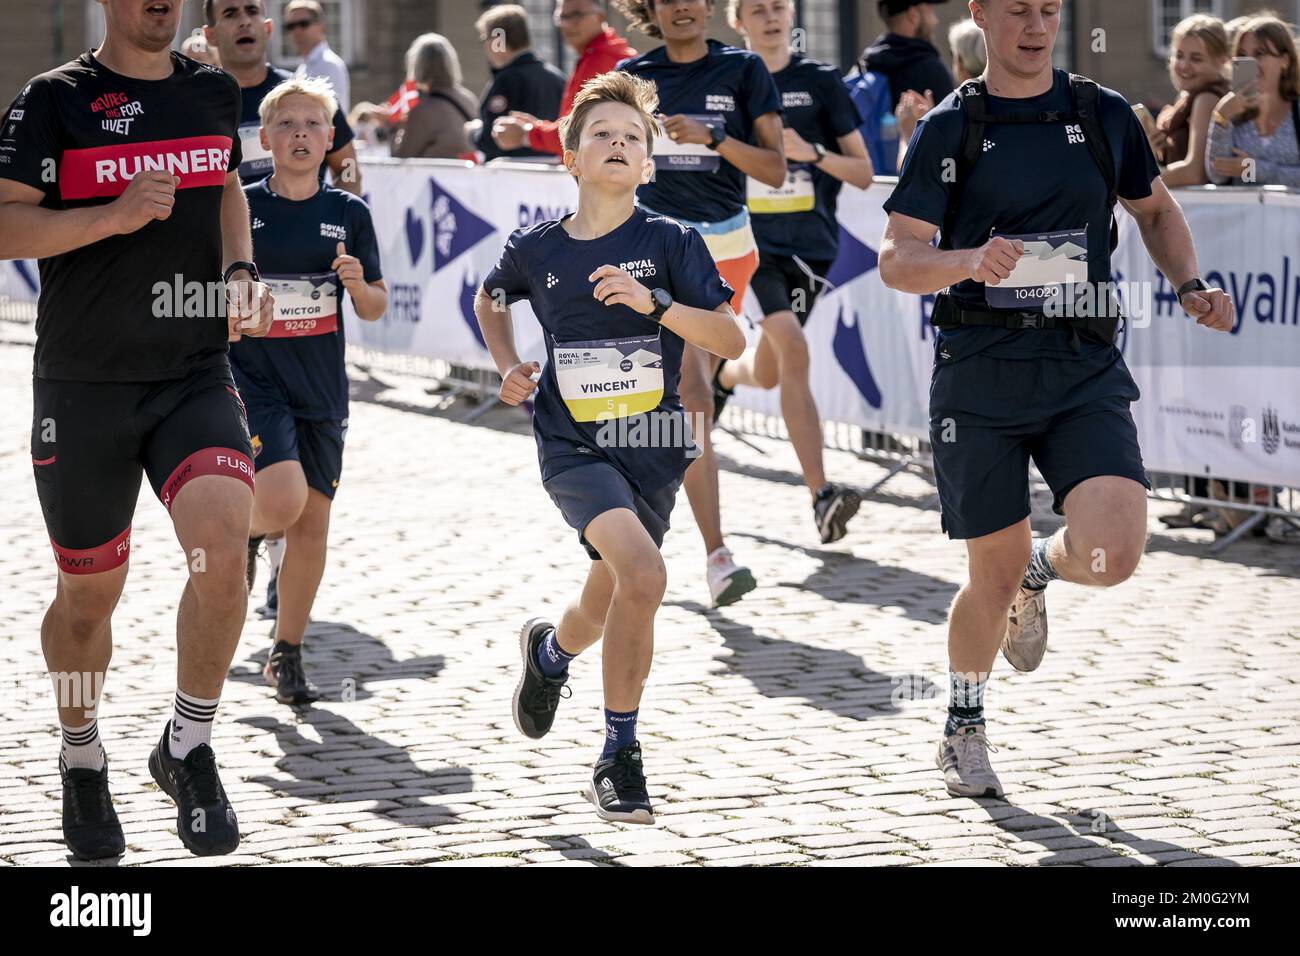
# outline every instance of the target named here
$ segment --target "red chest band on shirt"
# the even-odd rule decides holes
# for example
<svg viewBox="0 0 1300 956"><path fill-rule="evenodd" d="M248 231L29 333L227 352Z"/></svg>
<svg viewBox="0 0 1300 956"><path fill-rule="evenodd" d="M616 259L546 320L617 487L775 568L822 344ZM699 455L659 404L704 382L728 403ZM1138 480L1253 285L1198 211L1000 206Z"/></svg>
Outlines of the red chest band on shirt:
<svg viewBox="0 0 1300 956"><path fill-rule="evenodd" d="M228 172L232 142L231 137L214 135L139 143L127 143L65 151L57 173L61 196L65 201L120 196L134 176L143 171L162 171L171 173L180 179L179 189L224 186Z"/></svg>

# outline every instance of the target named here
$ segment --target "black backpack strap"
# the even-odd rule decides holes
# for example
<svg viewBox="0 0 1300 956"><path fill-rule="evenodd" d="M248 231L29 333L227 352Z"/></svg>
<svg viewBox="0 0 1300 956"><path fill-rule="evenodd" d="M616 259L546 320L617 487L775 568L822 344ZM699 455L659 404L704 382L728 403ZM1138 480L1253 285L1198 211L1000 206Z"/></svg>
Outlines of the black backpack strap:
<svg viewBox="0 0 1300 956"><path fill-rule="evenodd" d="M950 190L941 230L939 249L952 250L952 231L964 189L970 173L983 151L984 135L989 119L987 111L986 87L981 77L966 81L957 91L963 112L963 130L954 172L955 177Z"/></svg>
<svg viewBox="0 0 1300 956"><path fill-rule="evenodd" d="M1294 130L1297 141L1297 146L1300 147L1300 99L1291 101L1291 113L1293 121Z"/></svg>
<svg viewBox="0 0 1300 956"><path fill-rule="evenodd" d="M460 102L450 95L440 90L427 91L425 95L448 102L462 115L467 122L473 119L471 115Z"/></svg>
<svg viewBox="0 0 1300 956"><path fill-rule="evenodd" d="M1107 203L1111 213L1111 229L1110 246L1113 253L1118 243L1118 226L1114 216L1114 207L1118 201L1117 188L1118 184L1116 167L1108 136L1101 121L1100 100L1100 88L1096 82L1081 75L1071 74L1069 80L1076 118L1083 132L1087 147L1104 178L1107 189Z"/></svg>

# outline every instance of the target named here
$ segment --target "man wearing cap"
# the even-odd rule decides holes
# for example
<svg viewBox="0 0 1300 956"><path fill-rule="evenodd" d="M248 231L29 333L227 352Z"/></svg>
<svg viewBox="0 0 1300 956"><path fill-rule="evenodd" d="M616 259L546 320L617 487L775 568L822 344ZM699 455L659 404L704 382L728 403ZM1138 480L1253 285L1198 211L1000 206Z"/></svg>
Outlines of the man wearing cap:
<svg viewBox="0 0 1300 956"><path fill-rule="evenodd" d="M947 1L923 2L916 0L879 0L878 9L888 31L865 50L863 59L867 70L884 75L890 82L892 108L896 109L904 92L910 90L922 95L930 91L934 102L939 102L954 90L953 78L931 41L939 21L933 7Z"/></svg>

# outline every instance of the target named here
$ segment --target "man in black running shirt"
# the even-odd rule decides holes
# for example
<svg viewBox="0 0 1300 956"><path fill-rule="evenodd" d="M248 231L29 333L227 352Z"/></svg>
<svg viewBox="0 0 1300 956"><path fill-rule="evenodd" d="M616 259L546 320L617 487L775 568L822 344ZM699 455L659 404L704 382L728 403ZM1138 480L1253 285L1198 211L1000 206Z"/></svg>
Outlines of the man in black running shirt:
<svg viewBox="0 0 1300 956"><path fill-rule="evenodd" d="M82 682L55 680L62 691L90 682L96 696L59 694L64 835L72 854L86 860L122 854L126 843L111 800L96 718L97 696L112 652L111 617L125 583L133 512L143 473L170 514L189 575L177 614L178 681L173 715L148 761L152 777L177 806L179 838L196 855L230 853L240 842L237 820L219 778L210 742L212 721L247 609L244 576L253 473L246 418L227 363L228 340L267 334L274 310L253 264L248 213L238 176L240 96L233 77L170 51L181 16L181 0L99 0L108 28L103 46L30 81L8 110L0 135L0 259L39 258L41 277L34 373L33 464L37 489L59 572L56 595L42 623L41 640L51 673L83 677Z"/></svg>

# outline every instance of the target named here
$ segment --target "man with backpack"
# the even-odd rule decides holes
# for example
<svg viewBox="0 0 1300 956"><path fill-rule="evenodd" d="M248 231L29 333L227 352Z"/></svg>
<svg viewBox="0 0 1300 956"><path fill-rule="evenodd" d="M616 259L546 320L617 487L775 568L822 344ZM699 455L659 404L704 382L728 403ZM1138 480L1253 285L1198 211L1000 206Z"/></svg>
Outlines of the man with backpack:
<svg viewBox="0 0 1300 956"><path fill-rule="evenodd" d="M939 22L933 7L948 0L921 1L917 0L879 0L878 9L888 31L866 49L855 70L844 79L851 96L864 118L861 132L877 173L892 175L897 172L898 135L894 112L905 92L912 91L919 95L930 93L936 102L951 93L954 87L952 77L931 40Z"/></svg>
<svg viewBox="0 0 1300 956"><path fill-rule="evenodd" d="M937 296L931 321L937 328L930 406L931 437L944 531L968 544L969 580L955 599L949 619L950 707L937 759L954 796L1002 797L1002 786L989 763L983 706L984 688L999 647L1016 670L1031 671L1040 664L1048 640L1044 590L1052 579L1109 588L1131 576L1145 547L1147 482L1129 405L1140 396L1115 342L1120 316L1111 281L1115 201L1121 201L1136 220L1143 242L1187 313L1208 328L1227 332L1234 324L1232 300L1200 279L1192 236L1180 208L1164 187L1143 130L1123 97L1087 79L1052 69L1052 51L1060 25L1060 0L971 0L970 7L988 47L988 70L939 104L918 125L896 189L884 206L889 215L878 264L883 282L899 291ZM1048 538L1031 539L1028 469L1031 458L1054 495L1054 511L1066 517L1066 525Z"/></svg>

